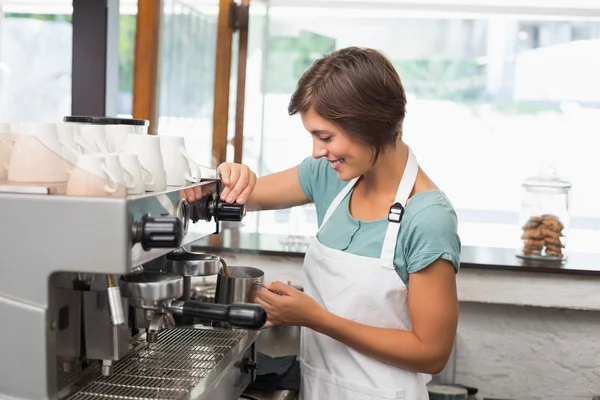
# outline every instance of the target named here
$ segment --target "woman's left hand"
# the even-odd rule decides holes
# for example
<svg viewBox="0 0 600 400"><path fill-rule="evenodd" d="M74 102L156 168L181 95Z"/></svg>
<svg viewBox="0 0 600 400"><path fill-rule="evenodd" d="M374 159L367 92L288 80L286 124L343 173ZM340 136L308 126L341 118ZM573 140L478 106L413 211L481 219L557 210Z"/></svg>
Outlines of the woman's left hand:
<svg viewBox="0 0 600 400"><path fill-rule="evenodd" d="M278 325L311 326L325 310L309 296L304 293L281 282L273 282L266 284L259 292L255 302L263 306L268 314L268 321L274 325Z"/></svg>

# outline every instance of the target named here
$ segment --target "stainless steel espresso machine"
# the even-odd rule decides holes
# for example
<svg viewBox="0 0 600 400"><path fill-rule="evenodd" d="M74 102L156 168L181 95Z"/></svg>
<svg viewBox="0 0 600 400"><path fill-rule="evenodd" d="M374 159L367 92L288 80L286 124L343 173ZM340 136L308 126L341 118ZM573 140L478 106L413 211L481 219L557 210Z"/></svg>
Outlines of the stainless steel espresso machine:
<svg viewBox="0 0 600 400"><path fill-rule="evenodd" d="M219 181L214 174L196 185L202 188L203 198L191 204L181 198L182 188L171 188L164 192L117 198L99 198L56 195L44 188L15 187L0 193L0 319L4 322L0 334L0 399L38 400L45 399L93 400L98 399L237 399L254 378L256 365L254 343L258 331L267 319L263 308L254 304L215 304L190 300L186 285L186 273L164 269L167 257L179 253L184 245L209 235L219 233L220 221L240 221L244 214L243 206L223 204L219 199ZM194 325L179 325L177 318L192 318ZM230 329L216 328L210 321L225 322Z"/></svg>

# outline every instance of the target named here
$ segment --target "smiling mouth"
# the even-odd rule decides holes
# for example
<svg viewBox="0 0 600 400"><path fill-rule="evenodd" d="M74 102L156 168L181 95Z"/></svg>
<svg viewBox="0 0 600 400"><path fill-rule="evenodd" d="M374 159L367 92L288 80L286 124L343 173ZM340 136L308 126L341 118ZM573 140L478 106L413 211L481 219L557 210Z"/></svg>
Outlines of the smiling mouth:
<svg viewBox="0 0 600 400"><path fill-rule="evenodd" d="M344 159L338 159L340 160L330 161L330 163L331 165L334 170L340 169L338 168L344 163Z"/></svg>

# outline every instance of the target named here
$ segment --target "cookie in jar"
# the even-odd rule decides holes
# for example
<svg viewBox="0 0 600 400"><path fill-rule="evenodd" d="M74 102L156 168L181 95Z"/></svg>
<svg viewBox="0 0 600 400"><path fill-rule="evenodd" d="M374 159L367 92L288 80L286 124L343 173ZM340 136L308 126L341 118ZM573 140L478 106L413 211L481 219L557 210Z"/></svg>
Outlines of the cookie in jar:
<svg viewBox="0 0 600 400"><path fill-rule="evenodd" d="M523 233L521 237L523 242L522 253L526 256L542 256L563 259L564 257L563 250L565 246L564 241L565 236L563 232L565 227L558 217L550 214L542 214L544 215L530 217L522 227Z"/></svg>
<svg viewBox="0 0 600 400"><path fill-rule="evenodd" d="M525 180L522 185L523 190L520 216L521 234L518 255L524 258L529 258L555 260L566 260L565 253L566 238L570 217L569 209L570 199L571 183L567 180L558 176L552 167L548 167L545 171L535 177Z"/></svg>

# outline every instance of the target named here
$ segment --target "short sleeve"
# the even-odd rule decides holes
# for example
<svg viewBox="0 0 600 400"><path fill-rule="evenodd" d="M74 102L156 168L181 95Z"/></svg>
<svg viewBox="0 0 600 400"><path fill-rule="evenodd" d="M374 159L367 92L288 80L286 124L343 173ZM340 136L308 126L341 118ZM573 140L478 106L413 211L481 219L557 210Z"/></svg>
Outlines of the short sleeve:
<svg viewBox="0 0 600 400"><path fill-rule="evenodd" d="M405 249L407 268L408 273L415 273L425 268L438 259L444 259L450 261L458 273L460 266L461 242L458 233L458 221L457 216L453 208L449 205L435 204L420 210L411 220L409 226L408 238Z"/></svg>
<svg viewBox="0 0 600 400"><path fill-rule="evenodd" d="M314 203L317 211L319 226L330 204L346 183L339 179L335 170L330 165L326 158L315 159L309 156L298 165L298 179L301 187L304 193L309 200Z"/></svg>
<svg viewBox="0 0 600 400"><path fill-rule="evenodd" d="M308 199L314 202L314 187L316 182L316 178L318 174L318 160L311 157L307 157L299 164L298 169L298 177L300 185L304 193Z"/></svg>

